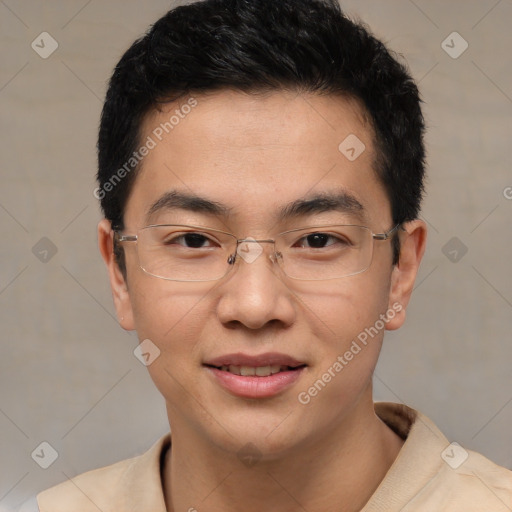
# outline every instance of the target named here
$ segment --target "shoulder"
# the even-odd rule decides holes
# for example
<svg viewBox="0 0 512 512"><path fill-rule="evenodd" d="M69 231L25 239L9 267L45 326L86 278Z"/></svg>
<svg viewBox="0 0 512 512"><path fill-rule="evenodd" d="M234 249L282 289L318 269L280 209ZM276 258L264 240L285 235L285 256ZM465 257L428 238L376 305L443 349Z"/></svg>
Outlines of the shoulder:
<svg viewBox="0 0 512 512"><path fill-rule="evenodd" d="M443 488L451 500L462 499L458 496L464 496L464 502L467 510L508 511L512 510L512 471L496 464L481 454L470 450L466 450L455 443L450 443L441 454L444 464L439 474L439 488Z"/></svg>
<svg viewBox="0 0 512 512"><path fill-rule="evenodd" d="M480 454L448 440L431 420L421 413L402 404L376 403L376 412L405 442L398 456L364 511L369 512L380 510L382 505L397 504L396 510L413 510L417 512L445 511L456 512L510 512L512 508L512 471L496 464Z"/></svg>
<svg viewBox="0 0 512 512"><path fill-rule="evenodd" d="M466 512L510 512L512 508L512 471L498 465L476 452L465 449L452 443L445 448L442 455L444 459L437 472L413 500L414 510L420 512L435 511Z"/></svg>
<svg viewBox="0 0 512 512"><path fill-rule="evenodd" d="M160 507L163 496L160 473L161 457L170 444L170 435L168 434L160 439L146 452L139 456L121 461L108 466L83 473L38 494L37 501L39 512L95 512L99 510L106 511L127 512L137 508L144 510L147 505L141 501L146 500L147 495L141 490L148 491L152 502L151 507L155 508L155 512Z"/></svg>
<svg viewBox="0 0 512 512"><path fill-rule="evenodd" d="M98 510L111 510L107 506L109 502L113 501L123 480L123 477L137 458L122 461L112 465L84 473L69 479L51 488L44 491L37 496L40 512L62 512Z"/></svg>
<svg viewBox="0 0 512 512"><path fill-rule="evenodd" d="M512 471L495 463L479 453L465 448L458 443L448 441L432 421L422 414L418 413L418 431L420 435L416 437L416 443L425 445L431 452L431 456L437 458L437 470L431 481L431 498L434 502L439 501L439 506L460 505L452 510L464 510L509 511L512 507Z"/></svg>

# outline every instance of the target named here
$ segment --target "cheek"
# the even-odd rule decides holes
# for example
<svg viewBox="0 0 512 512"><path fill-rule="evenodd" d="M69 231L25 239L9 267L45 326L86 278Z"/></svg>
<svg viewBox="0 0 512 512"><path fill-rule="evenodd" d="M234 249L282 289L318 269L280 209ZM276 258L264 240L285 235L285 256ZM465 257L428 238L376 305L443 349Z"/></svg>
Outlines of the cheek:
<svg viewBox="0 0 512 512"><path fill-rule="evenodd" d="M158 347L161 355L147 368L158 389L166 396L182 382L184 383L187 375L196 369L203 326L208 316L206 294L204 283L201 290L189 283L181 283L162 280L143 274L133 284L130 291L136 330L140 341L148 339ZM173 378L177 380L179 384L173 383Z"/></svg>
<svg viewBox="0 0 512 512"><path fill-rule="evenodd" d="M194 339L195 329L201 325L195 320L203 315L207 303L204 299L208 291L202 283L202 289L193 283L183 283L155 278L146 274L142 271L138 271L136 276L130 284L130 296L135 322L135 327L140 339L150 338L162 346L173 344L173 340L183 335L190 340Z"/></svg>
<svg viewBox="0 0 512 512"><path fill-rule="evenodd" d="M303 290L297 290L297 295L300 299L301 309L305 317L305 321L313 331L312 333L318 340L324 340L324 349L341 351L356 337L367 328L373 326L380 315L386 312L388 303L390 279L388 274L377 272L367 272L337 280L318 282L314 287L310 284Z"/></svg>
<svg viewBox="0 0 512 512"><path fill-rule="evenodd" d="M303 309L316 344L312 350L315 362L298 397L298 402L311 408L312 411L318 407L318 414L329 410L333 420L343 411L347 411L369 385L381 349L385 323L380 317L387 314L389 279L383 279L381 274L367 272L325 285L314 293L305 294L301 297L305 305Z"/></svg>

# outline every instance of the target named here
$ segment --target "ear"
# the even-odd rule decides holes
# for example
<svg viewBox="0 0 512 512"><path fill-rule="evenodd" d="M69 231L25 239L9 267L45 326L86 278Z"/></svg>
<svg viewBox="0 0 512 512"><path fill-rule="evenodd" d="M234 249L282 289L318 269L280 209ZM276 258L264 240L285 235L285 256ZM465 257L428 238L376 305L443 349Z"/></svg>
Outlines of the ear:
<svg viewBox="0 0 512 512"><path fill-rule="evenodd" d="M133 312L127 285L122 273L115 259L113 249L113 239L114 233L111 227L111 222L104 218L98 225L98 243L100 252L107 267L112 293L114 303L120 325L126 330L135 330L134 324Z"/></svg>
<svg viewBox="0 0 512 512"><path fill-rule="evenodd" d="M386 330L394 330L399 328L403 325L406 315L406 308L409 302L411 296L421 260L424 254L426 243L427 230L425 222L419 220L415 220L406 223L402 226L404 230L399 231L400 241L400 254L399 261L392 271L388 308L396 312L395 316L386 323Z"/></svg>

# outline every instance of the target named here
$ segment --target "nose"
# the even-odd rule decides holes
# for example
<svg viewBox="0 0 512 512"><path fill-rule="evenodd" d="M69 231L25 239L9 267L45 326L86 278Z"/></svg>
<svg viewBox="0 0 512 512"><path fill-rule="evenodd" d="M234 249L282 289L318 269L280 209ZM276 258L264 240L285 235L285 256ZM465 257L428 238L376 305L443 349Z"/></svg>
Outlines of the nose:
<svg viewBox="0 0 512 512"><path fill-rule="evenodd" d="M294 322L296 313L292 293L279 266L275 264L281 256L274 251L273 240L256 240L251 238L240 240L232 262L235 266L217 289L220 296L217 306L217 313L221 322L226 325L242 324L251 329L261 328L268 324L280 323L287 326Z"/></svg>

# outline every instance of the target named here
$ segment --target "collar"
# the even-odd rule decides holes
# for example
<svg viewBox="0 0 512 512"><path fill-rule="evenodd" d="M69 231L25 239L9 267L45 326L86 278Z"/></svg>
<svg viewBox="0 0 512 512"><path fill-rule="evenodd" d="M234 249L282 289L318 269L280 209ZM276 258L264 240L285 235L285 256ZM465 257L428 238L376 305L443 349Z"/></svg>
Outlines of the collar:
<svg viewBox="0 0 512 512"><path fill-rule="evenodd" d="M143 455L79 475L62 484L38 494L38 501L41 512L69 512L69 510L115 512L166 512L162 480L162 469L166 454L171 446L171 432L162 437ZM361 512L383 512L382 504L386 504L385 510L399 510L413 499L420 489L438 474L443 463L440 453L448 446L448 441L432 422L422 414L402 404L379 402L374 404L376 415L405 440L401 450L381 483Z"/></svg>
<svg viewBox="0 0 512 512"><path fill-rule="evenodd" d="M450 443L432 421L422 414L406 405L387 402L376 402L374 406L377 416L402 438L405 442L397 457L379 486L362 512L371 512L379 510L377 503L387 503L399 506L398 500L405 505L413 499L418 490L418 481L427 482L434 477L445 463L439 455ZM171 434L168 433L156 442L147 453L135 459L124 476L120 489L130 489L130 499L124 493L122 502L127 512L139 512L146 509L155 512L166 512L161 473L165 456L171 445ZM401 491L397 497L397 488ZM415 475L414 479L409 477Z"/></svg>

